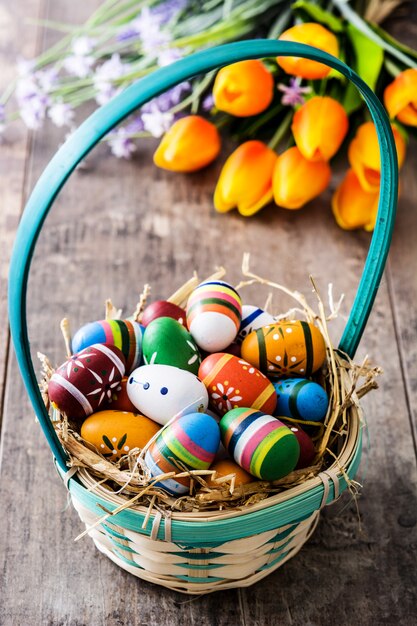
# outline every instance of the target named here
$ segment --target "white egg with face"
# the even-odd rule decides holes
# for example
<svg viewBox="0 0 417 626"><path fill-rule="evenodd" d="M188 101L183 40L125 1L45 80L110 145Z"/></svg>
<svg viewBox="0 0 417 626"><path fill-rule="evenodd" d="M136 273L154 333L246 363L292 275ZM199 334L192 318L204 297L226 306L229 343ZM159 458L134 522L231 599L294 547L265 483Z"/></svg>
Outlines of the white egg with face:
<svg viewBox="0 0 417 626"><path fill-rule="evenodd" d="M205 385L191 372L173 366L160 364L153 364L139 367L130 374L126 388L129 399L141 413L160 424L165 425L172 417L195 412L205 412L208 405L208 395Z"/></svg>

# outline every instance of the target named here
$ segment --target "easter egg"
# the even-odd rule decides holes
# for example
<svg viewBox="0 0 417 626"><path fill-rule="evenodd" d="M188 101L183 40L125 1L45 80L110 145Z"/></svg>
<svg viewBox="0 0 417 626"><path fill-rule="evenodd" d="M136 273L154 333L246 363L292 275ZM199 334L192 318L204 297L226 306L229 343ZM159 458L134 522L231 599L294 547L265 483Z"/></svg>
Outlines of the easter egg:
<svg viewBox="0 0 417 626"><path fill-rule="evenodd" d="M215 476L207 481L208 485L211 487L219 487L223 483L216 482L216 479L225 477L231 475L235 475L234 483L235 487L255 481L253 477L233 461L229 459L221 459L223 460L216 461L211 465L210 469L216 472Z"/></svg>
<svg viewBox="0 0 417 626"><path fill-rule="evenodd" d="M128 377L123 377L119 384L111 390L111 397L109 398L106 397L103 403L103 408L136 413L137 409L130 400L128 396L127 391Z"/></svg>
<svg viewBox="0 0 417 626"><path fill-rule="evenodd" d="M175 304L168 301L158 300L148 305L144 310L142 315L141 324L146 327L155 319L161 317L169 317L175 319L184 326L186 326L186 314L184 309Z"/></svg>
<svg viewBox="0 0 417 626"><path fill-rule="evenodd" d="M273 316L258 307L251 305L242 305L242 318L238 335L238 340L241 341L251 332L269 324L273 324L275 320Z"/></svg>
<svg viewBox="0 0 417 626"><path fill-rule="evenodd" d="M219 352L231 344L235 339L239 329L241 320L241 299L236 290L230 285L222 281L206 281L199 285L190 296L187 305L187 325L198 346L207 352Z"/></svg>
<svg viewBox="0 0 417 626"><path fill-rule="evenodd" d="M295 469L302 469L311 466L312 463L316 455L316 451L312 440L307 433L304 432L303 429L298 427L294 425L289 425L290 430L296 437L300 447L300 455Z"/></svg>
<svg viewBox="0 0 417 626"><path fill-rule="evenodd" d="M155 434L160 430L160 426L150 419L137 413L114 410L104 410L92 414L84 421L81 427L81 437L88 442L97 448L102 455L113 460L125 455L132 449L137 447L142 449Z"/></svg>
<svg viewBox="0 0 417 626"><path fill-rule="evenodd" d="M116 346L105 344L95 344L72 356L54 372L48 384L48 395L51 403L70 418L74 419L85 418L98 409L106 398L110 399L112 392L119 384L125 372L125 360L121 351Z"/></svg>
<svg viewBox="0 0 417 626"><path fill-rule="evenodd" d="M127 320L117 320L109 319L89 323L81 327L75 334L72 340L72 349L74 353L94 344L103 343L114 345L122 351L126 361L126 372L129 372L140 365L142 354L142 340L143 330L138 322Z"/></svg>
<svg viewBox="0 0 417 626"><path fill-rule="evenodd" d="M247 362L231 354L217 353L207 356L201 364L199 370L199 377L207 388L210 406L216 413L223 415L235 407L251 407L269 413L274 411L276 404L276 393L273 385L264 374Z"/></svg>
<svg viewBox="0 0 417 626"><path fill-rule="evenodd" d="M143 353L145 364L162 364L171 365L191 372L197 375L201 359L200 354L197 346L192 336L183 325L171 317L160 317L150 322L146 328L143 338Z"/></svg>
<svg viewBox="0 0 417 626"><path fill-rule="evenodd" d="M283 380L279 380L273 383L277 394L277 405L274 414L279 417L283 416L310 421L320 421L325 417L328 407L329 401L326 391L318 384L307 379L293 378Z"/></svg>
<svg viewBox="0 0 417 626"><path fill-rule="evenodd" d="M269 375L283 376L298 375L305 377L309 376L320 368L324 362L326 355L326 349L323 337L318 328L312 324L304 321L292 321L268 325L252 332L243 340L241 350L242 358L248 361L265 373Z"/></svg>
<svg viewBox="0 0 417 626"><path fill-rule="evenodd" d="M159 364L141 366L131 373L127 387L128 396L132 403L136 406L137 410L160 424L165 425L171 418L188 413L199 412L204 412L208 406L208 396L206 388L202 382L191 372L167 365Z"/></svg>
<svg viewBox="0 0 417 626"><path fill-rule="evenodd" d="M276 480L290 473L295 467L298 461L300 451L297 439L288 427L274 417L250 408L236 408L225 414L220 422L220 428L222 440L229 453L241 467L251 474L261 479L271 481Z"/></svg>
<svg viewBox="0 0 417 626"><path fill-rule="evenodd" d="M145 462L152 476L157 476L161 474L174 471L179 474L183 467L190 469L208 469L214 459L220 443L220 432L218 424L212 417L203 413L194 412L178 418L161 430L158 436L148 449L145 456ZM167 479L155 485L162 487L172 495L182 495L189 491L190 479L186 478L173 478Z"/></svg>

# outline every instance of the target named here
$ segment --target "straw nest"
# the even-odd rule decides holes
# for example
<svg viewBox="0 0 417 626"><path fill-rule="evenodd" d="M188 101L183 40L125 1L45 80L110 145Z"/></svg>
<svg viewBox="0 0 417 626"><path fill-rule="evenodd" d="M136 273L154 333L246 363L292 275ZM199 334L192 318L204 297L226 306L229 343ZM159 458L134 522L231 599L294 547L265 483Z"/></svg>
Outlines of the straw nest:
<svg viewBox="0 0 417 626"><path fill-rule="evenodd" d="M118 506L113 512L105 511L105 518L129 507L147 509L147 518L152 512L159 511L164 515L179 512L189 515L190 519L202 514L214 516L220 512L232 512L268 504L264 500L276 500L275 495L291 490L295 493L325 470L334 465L345 475L342 459L348 439L353 414L362 416L358 400L370 390L377 387L375 379L381 372L380 367L372 367L367 357L362 364L355 364L347 356L334 349L328 332L328 322L337 316L343 297L335 305L329 288L329 311L326 315L325 307L313 280L311 280L317 304L317 312L312 309L303 295L251 273L249 266L249 255L244 255L242 269L244 279L236 288L241 289L253 284L266 285L269 289L284 292L295 300L297 306L279 317L280 321L303 318L317 325L326 342L327 358L325 364L316 379L326 388L330 398L329 407L323 423L304 422L316 428L313 438L317 453L312 466L307 468L294 471L280 480L272 482L257 480L245 485L235 485L235 474L218 478L213 470L191 471L179 466L177 472L151 478L144 461L146 450L155 438L150 440L144 449L134 449L116 462L111 462L101 455L99 451L81 438L75 427L67 417L50 407L47 394L47 384L54 370L46 356L39 354L42 366L41 390L57 434L69 457L68 466L76 471L79 479L86 488ZM175 498L154 485L157 481L174 476L191 476L191 487L189 495ZM195 275L167 300L184 307L189 295L200 282L199 278ZM140 320L150 289L147 284L134 313L135 320ZM107 318L120 318L122 313L107 300L106 313ZM70 351L69 325L66 319L61 323L68 355ZM356 494L358 485L346 476L351 493ZM226 272L220 267L210 278L221 278ZM300 421L287 419L295 423Z"/></svg>

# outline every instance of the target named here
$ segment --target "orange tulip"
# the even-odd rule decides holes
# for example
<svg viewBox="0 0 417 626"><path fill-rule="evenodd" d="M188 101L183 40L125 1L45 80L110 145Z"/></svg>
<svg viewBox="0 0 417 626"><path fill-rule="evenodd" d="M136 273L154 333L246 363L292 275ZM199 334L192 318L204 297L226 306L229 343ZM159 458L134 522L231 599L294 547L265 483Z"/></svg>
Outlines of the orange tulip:
<svg viewBox="0 0 417 626"><path fill-rule="evenodd" d="M282 153L278 158L274 169L273 178L273 190L275 203L279 206L289 209L298 209L325 190L330 181L331 173L330 167L326 161L310 161L305 158L296 146L295 146Z"/></svg>
<svg viewBox="0 0 417 626"><path fill-rule="evenodd" d="M175 122L163 137L153 157L154 163L161 168L177 172L190 172L198 170L208 165L218 156L221 146L221 140L216 126L200 116L192 115L180 119Z"/></svg>
<svg viewBox="0 0 417 626"><path fill-rule="evenodd" d="M363 228L368 231L372 231L374 229L378 205L379 191L368 192L363 189L357 176L351 168L347 173L344 179L335 192L332 199L332 210L337 223L342 229L349 230Z"/></svg>
<svg viewBox="0 0 417 626"><path fill-rule="evenodd" d="M407 125L417 126L417 69L413 68L406 70L399 74L391 84L386 87L383 98L385 106L391 118L396 118L401 122Z"/></svg>
<svg viewBox="0 0 417 626"><path fill-rule="evenodd" d="M339 48L337 39L334 34L318 23L303 23L294 26L280 35L279 40L295 42L306 44L322 50L332 55L337 57L339 52ZM286 73L308 79L321 79L326 77L332 69L326 65L311 60L298 57L278 57L277 62Z"/></svg>
<svg viewBox="0 0 417 626"><path fill-rule="evenodd" d="M272 176L277 157L274 151L260 141L253 140L241 144L228 158L223 168L214 193L214 206L218 212L226 212L236 207L241 215L249 216L254 214L273 199L272 184Z"/></svg>
<svg viewBox="0 0 417 626"><path fill-rule="evenodd" d="M366 122L359 127L354 138L351 142L348 151L348 156L349 162L356 174L363 189L369 192L375 192L379 190L380 178L380 154L377 135L375 126L373 122ZM403 138L398 130L393 125L392 128L397 152L398 166L401 167L405 157L406 146Z"/></svg>
<svg viewBox="0 0 417 626"><path fill-rule="evenodd" d="M255 115L265 110L272 101L274 89L274 82L272 76L260 60L248 60L235 63L220 69L216 77L213 88L213 95L215 106L220 110L239 117L243 117Z"/></svg>
<svg viewBox="0 0 417 626"><path fill-rule="evenodd" d="M345 137L348 129L348 117L342 105L333 98L316 96L310 99L295 112L292 125L292 130L296 144L302 154L306 159L314 161L323 160L328 160L337 152Z"/></svg>

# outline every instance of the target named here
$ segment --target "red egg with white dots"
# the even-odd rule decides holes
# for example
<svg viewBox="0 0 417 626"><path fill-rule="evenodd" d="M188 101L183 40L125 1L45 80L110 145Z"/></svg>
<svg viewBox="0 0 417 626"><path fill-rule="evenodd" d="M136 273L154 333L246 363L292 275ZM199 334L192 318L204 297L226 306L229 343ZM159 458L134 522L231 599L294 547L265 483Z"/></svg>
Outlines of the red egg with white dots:
<svg viewBox="0 0 417 626"><path fill-rule="evenodd" d="M222 415L234 408L243 407L257 409L268 414L272 414L276 405L276 393L273 385L265 375L245 360L231 354L223 353L214 353L205 358L200 366L198 375L207 388L210 406L217 414Z"/></svg>

